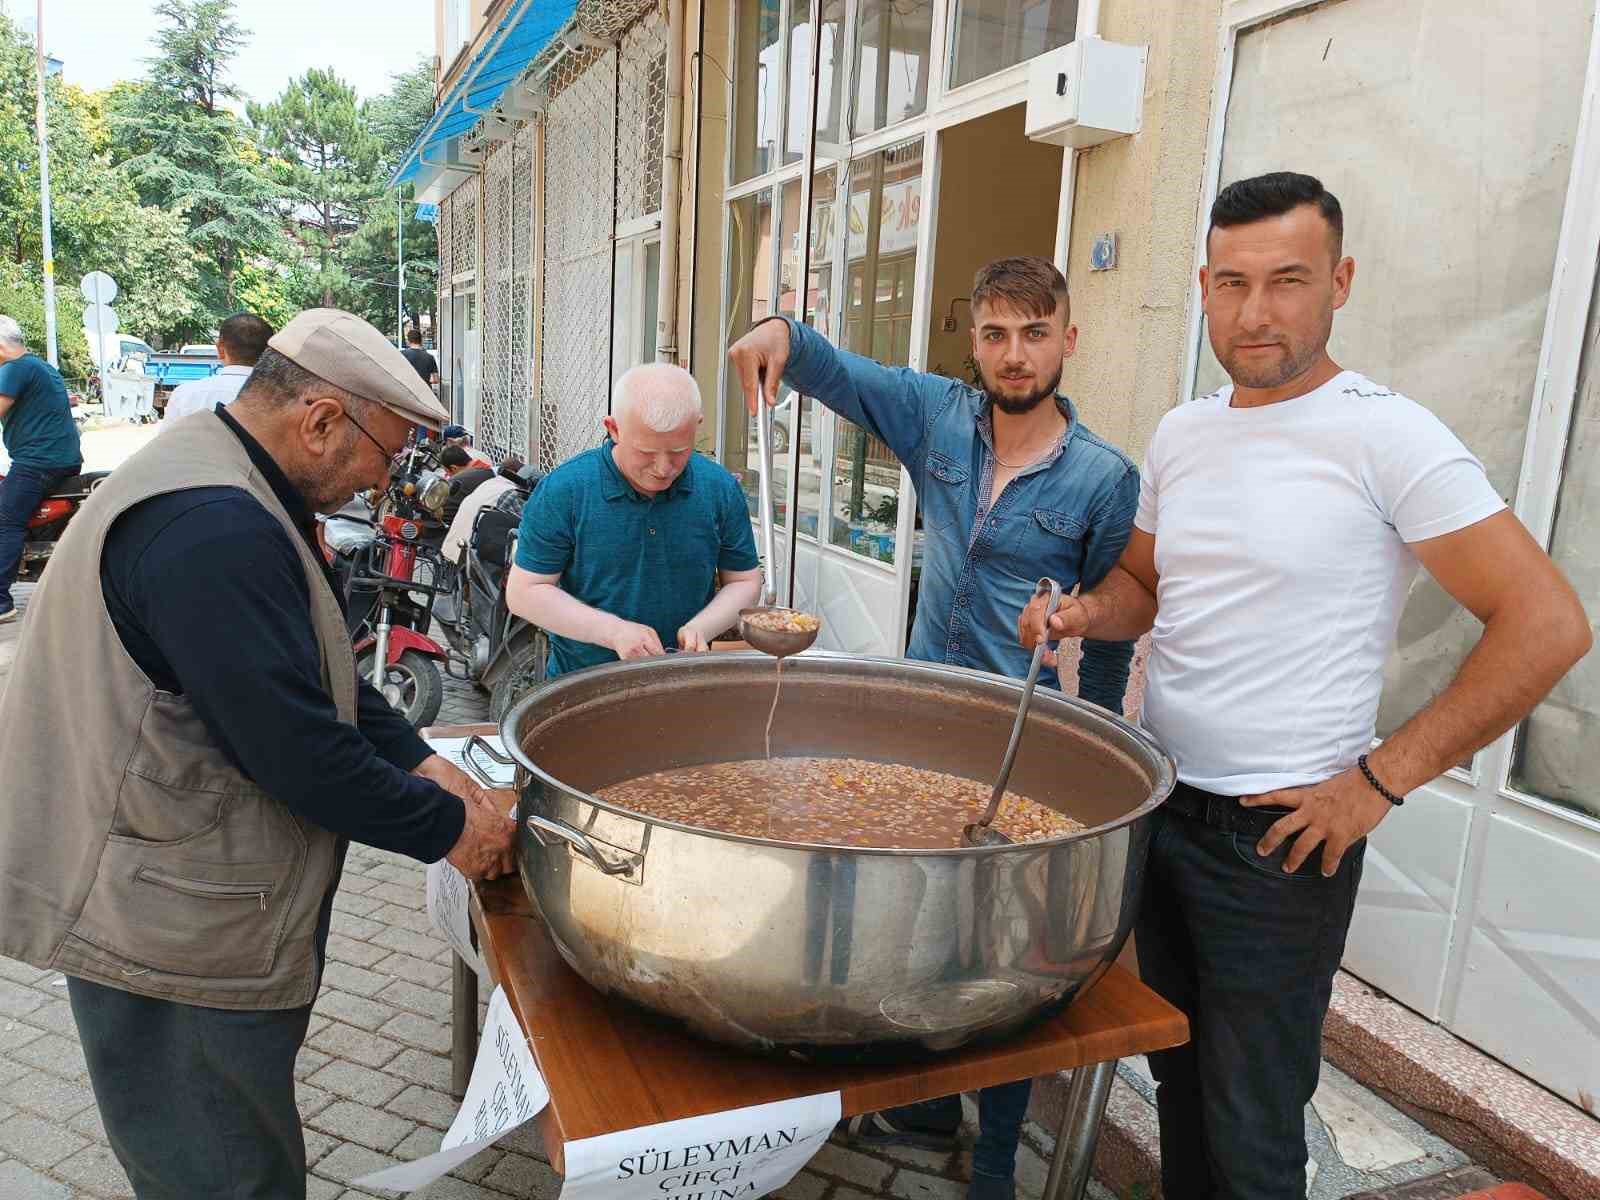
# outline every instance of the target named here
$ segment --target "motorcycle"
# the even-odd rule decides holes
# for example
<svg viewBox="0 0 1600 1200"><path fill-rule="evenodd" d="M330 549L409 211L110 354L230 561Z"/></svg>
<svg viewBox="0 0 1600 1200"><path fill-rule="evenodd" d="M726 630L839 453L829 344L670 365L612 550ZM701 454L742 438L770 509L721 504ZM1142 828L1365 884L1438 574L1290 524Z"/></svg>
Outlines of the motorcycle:
<svg viewBox="0 0 1600 1200"><path fill-rule="evenodd" d="M451 659L446 668L454 677L465 678L490 693L491 718L499 720L518 697L543 681L548 646L545 631L510 612L507 602L507 590L522 507L544 476L534 467L525 467L512 481L516 487L476 515L471 536L456 562L448 564L449 587L439 596L434 613L451 646Z"/></svg>
<svg viewBox="0 0 1600 1200"><path fill-rule="evenodd" d="M68 478L46 496L28 523L17 580L22 583L38 582L53 551L70 521L96 486L109 475L110 471L90 471Z"/></svg>
<svg viewBox="0 0 1600 1200"><path fill-rule="evenodd" d="M324 551L345 598L347 622L357 659L357 670L416 728L433 723L443 701L442 665L450 654L429 635L442 571L438 550L430 542L449 484L438 465L436 445L417 441L398 454L389 486L371 508L373 519L343 512L323 520Z"/></svg>

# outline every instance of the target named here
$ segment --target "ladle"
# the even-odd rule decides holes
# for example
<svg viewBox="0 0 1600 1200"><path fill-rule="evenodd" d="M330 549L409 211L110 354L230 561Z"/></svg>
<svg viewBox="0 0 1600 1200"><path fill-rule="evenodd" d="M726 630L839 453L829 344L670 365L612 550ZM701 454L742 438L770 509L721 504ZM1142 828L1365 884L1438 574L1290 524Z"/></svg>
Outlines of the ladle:
<svg viewBox="0 0 1600 1200"><path fill-rule="evenodd" d="M803 652L814 643L820 630L820 617L816 629L804 631L784 631L763 629L749 620L753 615L794 611L776 604L775 578L776 574L775 539L773 530L771 481L772 473L771 440L772 411L761 395L758 399L757 431L760 466L758 497L763 552L766 565L760 606L743 609L740 613L740 634L742 639L755 649L778 659Z"/></svg>
<svg viewBox="0 0 1600 1200"><path fill-rule="evenodd" d="M963 826L962 843L969 846L993 846L1011 844L1011 838L990 826L997 813L1008 783L1048 642L1048 623L1058 608L1062 594L1061 584L1045 576L1036 584L1036 596L1049 593L1044 616L1046 634L1035 646L1007 749L987 807L978 821Z"/></svg>

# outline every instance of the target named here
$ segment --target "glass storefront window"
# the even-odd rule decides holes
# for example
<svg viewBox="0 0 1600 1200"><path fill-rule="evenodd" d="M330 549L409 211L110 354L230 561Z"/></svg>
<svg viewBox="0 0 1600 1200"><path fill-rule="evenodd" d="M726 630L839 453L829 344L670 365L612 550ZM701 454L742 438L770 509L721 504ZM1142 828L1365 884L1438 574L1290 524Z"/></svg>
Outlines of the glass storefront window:
<svg viewBox="0 0 1600 1200"><path fill-rule="evenodd" d="M773 207L771 191L764 190L732 202L728 207L727 327L724 331L724 348L773 311ZM756 467L757 444L753 422L747 415L740 378L732 371L724 371L723 417L724 441L722 464L740 478L753 517L756 513L758 486Z"/></svg>
<svg viewBox="0 0 1600 1200"><path fill-rule="evenodd" d="M949 84L954 89L1068 43L1075 38L1078 0L1038 0L1032 4L1015 0L957 0Z"/></svg>
<svg viewBox="0 0 1600 1200"><path fill-rule="evenodd" d="M805 120L810 99L812 48L809 3L805 0L791 0L788 42L789 52L789 84L787 95L783 163L788 164L803 159L808 149ZM837 144L841 139L840 112L844 83L844 32L845 0L823 0L821 7L821 44L816 121L817 138L824 143Z"/></svg>
<svg viewBox="0 0 1600 1200"><path fill-rule="evenodd" d="M932 0L860 0L853 76L855 84L851 134L858 136L881 129L925 112L927 104L932 18Z"/></svg>
<svg viewBox="0 0 1600 1200"><path fill-rule="evenodd" d="M1587 655L1555 687L1529 717L1518 735L1513 786L1600 819L1600 781L1594 770L1596 744L1600 742L1600 650ZM1600 623L1600 290L1598 286L1590 314L1549 553L1571 580L1592 622Z"/></svg>
<svg viewBox="0 0 1600 1200"><path fill-rule="evenodd" d="M779 77L782 48L780 42L782 14L780 0L745 0L733 6L736 17L735 40L736 68L734 91L732 183L762 175L778 165L780 102L783 92Z"/></svg>
<svg viewBox="0 0 1600 1200"><path fill-rule="evenodd" d="M851 162L849 174L843 345L888 365L908 365L910 357L911 318L922 179L922 140L916 139ZM901 480L901 467L886 445L847 420L837 418L829 542L883 563L894 563Z"/></svg>

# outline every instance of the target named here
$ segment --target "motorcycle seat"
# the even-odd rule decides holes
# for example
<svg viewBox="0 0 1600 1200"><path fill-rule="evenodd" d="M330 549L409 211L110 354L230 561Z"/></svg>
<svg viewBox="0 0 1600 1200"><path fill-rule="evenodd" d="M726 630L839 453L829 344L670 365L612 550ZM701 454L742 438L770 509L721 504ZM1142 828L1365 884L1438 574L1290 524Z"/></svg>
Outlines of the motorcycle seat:
<svg viewBox="0 0 1600 1200"><path fill-rule="evenodd" d="M90 471L73 476L65 480L50 492L48 498L80 498L86 496L103 479L110 475L111 471Z"/></svg>
<svg viewBox="0 0 1600 1200"><path fill-rule="evenodd" d="M509 544L520 523L520 518L494 508L486 508L479 513L474 522L471 544L472 551L480 562L495 567L505 567L507 563Z"/></svg>

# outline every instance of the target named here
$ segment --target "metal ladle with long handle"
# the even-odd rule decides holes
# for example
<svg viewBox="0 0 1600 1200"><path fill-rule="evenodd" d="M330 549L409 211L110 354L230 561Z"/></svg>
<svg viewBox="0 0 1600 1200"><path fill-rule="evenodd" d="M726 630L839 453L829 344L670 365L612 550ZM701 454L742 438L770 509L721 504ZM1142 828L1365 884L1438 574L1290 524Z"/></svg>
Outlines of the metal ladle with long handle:
<svg viewBox="0 0 1600 1200"><path fill-rule="evenodd" d="M1046 633L1035 646L1009 742L987 808L978 821L965 825L962 832L962 843L969 846L990 846L1011 844L1011 839L991 827L1006 789L1015 759L1048 642L1048 622L1058 609L1062 594L1061 584L1045 576L1036 584L1036 596L1049 593L1044 616Z"/></svg>
<svg viewBox="0 0 1600 1200"><path fill-rule="evenodd" d="M757 650L780 659L806 650L814 643L820 630L820 617L816 628L805 630L780 630L763 628L749 618L765 614L785 614L794 610L776 604L776 561L772 511L772 464L771 445L772 409L766 404L764 395L757 395L757 434L760 465L758 500L762 546L766 567L760 606L743 609L740 613L740 634L742 639Z"/></svg>

